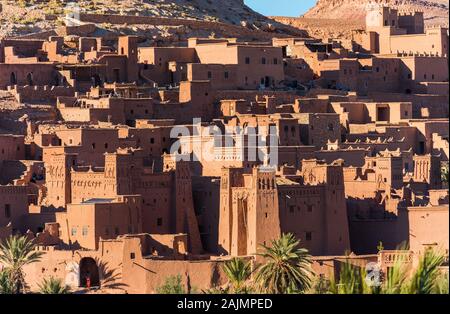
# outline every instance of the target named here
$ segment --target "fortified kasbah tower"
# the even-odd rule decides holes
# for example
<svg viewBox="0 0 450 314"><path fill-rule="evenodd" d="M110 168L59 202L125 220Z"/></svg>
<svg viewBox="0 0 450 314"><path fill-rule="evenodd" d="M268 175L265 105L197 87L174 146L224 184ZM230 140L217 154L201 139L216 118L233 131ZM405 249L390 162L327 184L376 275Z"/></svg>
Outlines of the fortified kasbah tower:
<svg viewBox="0 0 450 314"><path fill-rule="evenodd" d="M250 174L244 174L244 168L223 168L221 179L221 192L219 222L219 249L220 253L225 255L240 256L253 255L257 253L260 245L264 244L269 245L271 241L280 237L281 233L278 209L278 197L275 178L275 171L255 167Z"/></svg>
<svg viewBox="0 0 450 314"><path fill-rule="evenodd" d="M405 29L407 34L420 34L424 33L424 16L423 12L417 11L408 12L400 11L382 5L376 4L369 4L366 9L367 10L366 19L366 26L368 29L372 28L389 27Z"/></svg>
<svg viewBox="0 0 450 314"><path fill-rule="evenodd" d="M125 36L119 38L118 45L119 55L123 55L127 56L127 80L131 82L137 82L139 77L138 54L138 36Z"/></svg>
<svg viewBox="0 0 450 314"><path fill-rule="evenodd" d="M76 164L77 154L60 153L62 154L49 155L48 166L46 173L46 204L50 206L54 206L55 208L64 207L72 201L71 188L71 170Z"/></svg>
<svg viewBox="0 0 450 314"><path fill-rule="evenodd" d="M347 210L343 172L341 161L337 161L331 165L322 164L315 160L304 160L302 164L302 173L305 185L323 185L322 193L323 207L325 209L323 229L324 231L323 251L328 255L341 255L348 251L350 246L349 230L347 216Z"/></svg>
<svg viewBox="0 0 450 314"><path fill-rule="evenodd" d="M201 254L203 251L199 229L198 223L194 208L194 204L192 192L192 181L189 163L182 161L178 161L173 164L174 169L170 169L175 181L175 190L173 196L175 199L175 224L174 229L177 234L186 233L188 236L189 243L188 243L190 252L197 254Z"/></svg>
<svg viewBox="0 0 450 314"><path fill-rule="evenodd" d="M370 53L389 54L422 55L429 56L444 57L448 55L448 29L440 26L425 29L424 18L424 13L419 11L402 11L381 5L371 3L366 8L366 36L362 44Z"/></svg>

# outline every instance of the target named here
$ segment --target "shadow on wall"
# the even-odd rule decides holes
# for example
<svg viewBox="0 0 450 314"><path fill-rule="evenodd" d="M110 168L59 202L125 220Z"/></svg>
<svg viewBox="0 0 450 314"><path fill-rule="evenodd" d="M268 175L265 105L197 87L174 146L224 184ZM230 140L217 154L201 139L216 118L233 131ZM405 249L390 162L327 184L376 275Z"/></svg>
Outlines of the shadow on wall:
<svg viewBox="0 0 450 314"><path fill-rule="evenodd" d="M98 287L102 289L108 289L126 291L127 285L121 282L122 278L122 275L119 271L119 269L112 269L109 267L107 262L102 261L98 258L87 257L83 257L80 261L79 266L79 284L80 288L89 288Z"/></svg>

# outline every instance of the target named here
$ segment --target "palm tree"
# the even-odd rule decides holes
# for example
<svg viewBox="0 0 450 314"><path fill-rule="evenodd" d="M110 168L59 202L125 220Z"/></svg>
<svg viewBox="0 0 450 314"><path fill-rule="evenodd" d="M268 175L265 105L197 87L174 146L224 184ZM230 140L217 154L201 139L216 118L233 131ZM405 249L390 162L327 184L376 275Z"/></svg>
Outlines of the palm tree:
<svg viewBox="0 0 450 314"><path fill-rule="evenodd" d="M411 264L406 264L399 257L388 270L383 279L380 286L370 287L366 281L366 272L364 268L359 268L346 262L341 269L338 284L334 283L333 277L328 286L328 292L338 294L435 294L444 294L448 293L448 275L440 270L440 267L443 263L445 259L444 255L432 250L428 250L419 257L419 263L417 267L413 269Z"/></svg>
<svg viewBox="0 0 450 314"><path fill-rule="evenodd" d="M435 293L438 294L449 294L449 276L448 272L444 272L446 273L441 274L437 280L436 282Z"/></svg>
<svg viewBox="0 0 450 314"><path fill-rule="evenodd" d="M41 284L39 285L39 289L41 294L68 294L69 292L69 288L65 285L63 284L61 279L53 278L55 277L50 277L49 279L45 278Z"/></svg>
<svg viewBox="0 0 450 314"><path fill-rule="evenodd" d="M9 279L9 275L7 271L5 270L1 271L0 272L0 294L11 294L13 293L12 286Z"/></svg>
<svg viewBox="0 0 450 314"><path fill-rule="evenodd" d="M249 288L246 284L250 277L252 272L251 267L251 262L246 262L245 260L238 258L234 258L225 263L222 268L230 283L232 288L232 291L237 294L245 293L249 293Z"/></svg>
<svg viewBox="0 0 450 314"><path fill-rule="evenodd" d="M444 163L441 168L441 180L444 185L447 185L449 182L449 166L448 162L446 163Z"/></svg>
<svg viewBox="0 0 450 314"><path fill-rule="evenodd" d="M43 253L43 252L34 251L35 245L25 237L21 236L10 236L5 242L0 245L0 261L8 272L9 280L13 287L13 294L19 294L25 291L26 287L23 271L23 267L29 264L39 261Z"/></svg>
<svg viewBox="0 0 450 314"><path fill-rule="evenodd" d="M164 284L156 289L157 293L160 294L187 294L187 293L182 282L182 278L180 274L176 276L171 276L167 277Z"/></svg>
<svg viewBox="0 0 450 314"><path fill-rule="evenodd" d="M370 285L367 281L368 278L366 268L358 265L353 265L349 260L349 256L342 264L339 274L339 279L336 283L334 276L329 279L325 287L326 291L321 293L342 294L370 294L377 293L376 289Z"/></svg>
<svg viewBox="0 0 450 314"><path fill-rule="evenodd" d="M396 259L392 267L389 268L387 272L383 283L382 284L380 291L381 294L400 294L404 288L407 282L409 273L409 269L408 265L403 263L400 259Z"/></svg>
<svg viewBox="0 0 450 314"><path fill-rule="evenodd" d="M273 240L270 247L262 244L263 252L258 254L267 261L257 269L255 280L261 291L274 294L298 293L303 292L311 287L313 274L311 267L312 261L307 249L299 247L300 241L296 239L294 235L290 234L283 234L280 239Z"/></svg>
<svg viewBox="0 0 450 314"><path fill-rule="evenodd" d="M409 283L405 285L404 292L410 294L434 294L439 292L439 288L438 286L440 279L444 275L441 270L440 267L443 263L445 259L444 255L431 249L427 249L419 259L419 263L417 269L413 273Z"/></svg>

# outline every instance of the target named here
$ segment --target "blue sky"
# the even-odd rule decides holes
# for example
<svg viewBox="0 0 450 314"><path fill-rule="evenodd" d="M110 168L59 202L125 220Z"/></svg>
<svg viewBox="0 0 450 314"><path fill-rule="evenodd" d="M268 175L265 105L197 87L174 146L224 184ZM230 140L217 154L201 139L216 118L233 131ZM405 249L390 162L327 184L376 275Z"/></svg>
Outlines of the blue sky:
<svg viewBox="0 0 450 314"><path fill-rule="evenodd" d="M254 10L262 14L269 16L298 16L306 12L310 8L314 6L317 0L245 0L245 3L249 6Z"/></svg>

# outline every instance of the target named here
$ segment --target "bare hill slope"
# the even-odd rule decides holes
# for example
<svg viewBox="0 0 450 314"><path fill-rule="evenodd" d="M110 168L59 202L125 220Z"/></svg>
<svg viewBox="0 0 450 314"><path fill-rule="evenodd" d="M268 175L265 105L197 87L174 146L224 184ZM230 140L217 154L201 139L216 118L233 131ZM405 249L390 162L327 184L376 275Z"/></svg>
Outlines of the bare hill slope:
<svg viewBox="0 0 450 314"><path fill-rule="evenodd" d="M427 24L441 24L448 25L449 1L447 0L367 0L318 0L316 6L309 10L303 17L310 18L343 19L364 19L366 6L370 3L377 3L386 5L395 8L407 10L419 10L424 12L425 18Z"/></svg>
<svg viewBox="0 0 450 314"><path fill-rule="evenodd" d="M82 13L97 14L117 14L131 16L144 16L191 20L195 20L224 23L251 30L279 33L289 33L289 28L274 21L252 10L244 4L244 0L83 0L75 1L53 0L0 0L0 38L6 36L18 36L26 34L53 30L57 26L61 26L63 22L61 20L74 6L78 7ZM167 28L152 30L154 36L167 36ZM204 29L205 34L209 30ZM108 25L105 25L106 30Z"/></svg>

